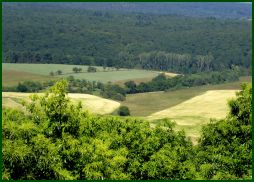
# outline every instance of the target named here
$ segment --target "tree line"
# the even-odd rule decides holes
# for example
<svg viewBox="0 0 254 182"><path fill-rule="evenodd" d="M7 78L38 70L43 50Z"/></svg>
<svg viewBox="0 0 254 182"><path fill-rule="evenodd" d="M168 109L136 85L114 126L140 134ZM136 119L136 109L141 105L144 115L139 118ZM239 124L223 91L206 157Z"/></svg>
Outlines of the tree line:
<svg viewBox="0 0 254 182"><path fill-rule="evenodd" d="M172 71L180 73L186 73L201 72L210 71L214 70L214 66L213 64L214 58L211 54L205 55L198 55L193 57L191 54L185 54L169 53L161 51L151 51L153 52L148 52L139 54L139 60L138 64L144 69L151 70L155 70Z"/></svg>
<svg viewBox="0 0 254 182"><path fill-rule="evenodd" d="M244 84L241 91L237 93L237 98L229 102L230 112L226 118L218 121L214 120L203 128L199 142L195 147L182 131L174 131L174 123L166 119L155 127L151 127L149 122L140 119L111 116L97 116L83 110L81 104L72 105L66 95L68 86L66 81L59 81L42 96L31 95L32 102L24 103L27 112L13 109L4 109L2 113L3 123L3 148L2 152L3 166L2 175L5 180L75 180L100 180L119 179L146 180L150 179L175 180L201 179L205 180L234 179L251 179L252 171L252 106L252 85Z"/></svg>
<svg viewBox="0 0 254 182"><path fill-rule="evenodd" d="M220 72L202 72L194 74L179 75L174 77L168 77L164 74L161 74L152 79L152 80L145 83L143 82L137 84L133 81L128 81L124 83L124 87L113 83L104 83L97 81L88 81L84 79L76 79L72 76L67 77L68 82L69 80L68 92L73 93L83 93L97 95L102 97L111 99L119 101L124 101L126 98L126 94L130 94L150 92L159 91L165 91L174 90L192 87L206 85L210 85L226 83L231 82L238 81L240 76L243 75L249 74L248 70L242 69L238 67L234 67L233 69ZM17 86L7 87L3 87L2 90L8 92L12 91L17 92L39 92L46 89L51 86L52 86L55 81L49 81L42 83L34 81L26 81L20 82Z"/></svg>
<svg viewBox="0 0 254 182"><path fill-rule="evenodd" d="M131 81L125 82L126 89L126 93L130 94L147 92L162 91L174 90L192 87L206 85L222 84L223 83L238 81L239 77L242 73L239 72L239 70L234 69L232 70L228 70L220 72L202 72L194 74L179 75L177 76L168 78L165 74L161 74L154 78L150 81L145 83L143 81L139 84L137 84L133 81Z"/></svg>
<svg viewBox="0 0 254 182"><path fill-rule="evenodd" d="M104 83L97 81L90 81L83 79L76 79L72 76L70 76L66 78L69 82L68 87L68 92L73 93L82 93L96 95L106 98L121 101L125 100L126 93L125 89L120 86L116 84L110 83ZM7 92L25 92L29 93L34 92L40 92L46 89L47 89L54 84L57 80L50 80L48 81L43 82L33 81L29 81L19 82L17 86L4 87L3 86L2 91Z"/></svg>

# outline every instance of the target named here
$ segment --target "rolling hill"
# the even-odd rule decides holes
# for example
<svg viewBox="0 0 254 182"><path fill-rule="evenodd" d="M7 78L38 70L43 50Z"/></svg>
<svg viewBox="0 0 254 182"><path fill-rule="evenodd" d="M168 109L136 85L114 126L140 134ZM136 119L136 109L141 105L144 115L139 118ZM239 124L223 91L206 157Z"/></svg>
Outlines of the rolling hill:
<svg viewBox="0 0 254 182"><path fill-rule="evenodd" d="M85 10L106 11L111 12L109 11L124 12L136 13L153 14L166 14L187 16L198 17L214 17L224 19L230 18L231 19L248 19L252 17L252 12L251 3L227 2L222 2L218 3L214 2L190 2L186 3L180 2L151 2L153 3L145 2L114 2L94 3L96 2L70 3L67 2L63 3L37 3L36 6L32 3L26 3L26 7L34 8L38 7L52 9L68 9ZM25 6L21 3L16 3L20 6ZM3 4L8 5L8 2Z"/></svg>
<svg viewBox="0 0 254 182"><path fill-rule="evenodd" d="M201 129L203 125L209 123L210 119L223 119L229 113L229 108L227 102L231 99L235 98L236 90L210 90L198 96L196 96L181 103L169 108L152 114L146 118L152 121L152 123L156 124L156 120L167 118L171 120L176 122L176 129L179 130L184 129L186 135L191 137L195 141L200 135Z"/></svg>
<svg viewBox="0 0 254 182"><path fill-rule="evenodd" d="M93 113L100 114L110 114L120 106L120 103L117 102L112 100L102 98L97 96L86 94L79 94L70 93L68 96L74 104L75 103L81 102L82 105L85 110L88 110ZM2 106L3 108L8 107L19 109L24 109L24 108L21 103L22 103L22 100L30 102L29 101L29 97L32 93L27 93L7 92L2 92Z"/></svg>

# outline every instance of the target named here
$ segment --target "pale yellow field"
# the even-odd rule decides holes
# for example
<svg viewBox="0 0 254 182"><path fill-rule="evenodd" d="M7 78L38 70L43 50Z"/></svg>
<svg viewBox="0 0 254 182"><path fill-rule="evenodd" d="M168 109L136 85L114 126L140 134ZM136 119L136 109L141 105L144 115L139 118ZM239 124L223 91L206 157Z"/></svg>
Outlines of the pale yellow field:
<svg viewBox="0 0 254 182"><path fill-rule="evenodd" d="M154 113L147 117L145 117L149 120L153 120L165 118L168 118L176 122L176 129L181 130L179 129L184 129L187 135L194 138L198 137L201 128L203 124L207 124L210 120L210 118L221 119L225 117L229 111L229 108L227 104L228 100L229 100L235 97L235 92L238 90L210 90L212 91L207 91L203 94L192 98L177 105L173 107Z"/></svg>
<svg viewBox="0 0 254 182"><path fill-rule="evenodd" d="M98 114L108 114L112 112L117 109L120 105L121 104L117 102L112 100L106 99L92 95L86 94L77 94L72 93L68 94L69 99L70 98L72 102L77 103L81 101L83 108L90 111L90 112ZM27 93L7 92L2 92L2 106L5 107L10 107L19 109L22 108L21 101L22 100L29 100L29 95L31 95L31 93ZM39 95L41 95L40 92Z"/></svg>
<svg viewBox="0 0 254 182"><path fill-rule="evenodd" d="M97 96L86 94L77 94L71 93L73 94L68 94L72 101L77 102L82 101L82 105L90 111L94 113L101 114L107 114L111 113L119 107L120 107L120 103L112 100L102 98Z"/></svg>
<svg viewBox="0 0 254 182"><path fill-rule="evenodd" d="M180 75L180 74L168 72L161 72L159 73L163 73L167 76L170 77L174 77Z"/></svg>

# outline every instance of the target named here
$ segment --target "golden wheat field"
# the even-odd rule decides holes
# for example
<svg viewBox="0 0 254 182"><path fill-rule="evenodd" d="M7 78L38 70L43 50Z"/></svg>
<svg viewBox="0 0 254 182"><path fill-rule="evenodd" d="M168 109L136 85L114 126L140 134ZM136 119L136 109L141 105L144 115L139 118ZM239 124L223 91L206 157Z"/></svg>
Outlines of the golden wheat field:
<svg viewBox="0 0 254 182"><path fill-rule="evenodd" d="M73 103L77 103L81 101L83 108L90 111L90 112L98 114L108 114L112 112L117 109L120 105L121 104L117 102L112 100L102 98L97 96L86 94L80 94L70 93L72 94L68 94L68 96L71 100ZM22 100L28 101L29 99L29 95L31 95L31 93L26 93L8 92L2 92L2 106L5 107L10 107L14 108L21 109L23 108L22 103L21 105ZM41 95L40 92L39 95Z"/></svg>
<svg viewBox="0 0 254 182"><path fill-rule="evenodd" d="M235 97L236 90L211 90L201 94L203 95L196 96L181 103L177 105L161 111L154 113L145 118L149 120L155 120L164 118L168 118L176 122L176 129L181 130L179 129L184 129L187 135L194 138L198 137L200 131L203 124L207 124L210 120L210 118L221 119L225 117L229 111L229 106L228 108L227 102L231 99Z"/></svg>

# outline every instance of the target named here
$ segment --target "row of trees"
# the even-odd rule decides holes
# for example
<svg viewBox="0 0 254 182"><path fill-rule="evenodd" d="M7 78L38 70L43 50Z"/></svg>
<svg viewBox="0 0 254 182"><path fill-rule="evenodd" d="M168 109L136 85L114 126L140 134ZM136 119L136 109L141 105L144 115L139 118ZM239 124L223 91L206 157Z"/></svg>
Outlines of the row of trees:
<svg viewBox="0 0 254 182"><path fill-rule="evenodd" d="M68 77L66 78L69 82L68 87L68 92L73 93L83 93L97 95L102 97L111 99L121 101L125 100L126 93L125 89L116 84L108 83L104 83L93 81L89 81L82 79L74 79L73 75ZM41 91L46 89L53 85L55 81L51 80L42 83L37 81L27 81L21 82L16 86L8 87L4 87L3 86L2 91L9 92L25 92L29 93L34 92L41 92Z"/></svg>
<svg viewBox="0 0 254 182"><path fill-rule="evenodd" d="M178 180L197 179L251 179L252 161L252 133L251 129L252 121L252 85L244 85L241 91L237 95L237 99L230 101L230 114L224 119L218 122L214 121L203 128L202 135L197 146L193 146L191 142L185 135L183 131L174 132L174 123L164 119L161 126L152 127L145 121L133 118L122 118L114 116L97 116L83 111L81 105L72 105L66 95L68 86L66 81L57 82L44 96L31 96L32 102L26 104L26 114L21 111L10 109L4 109L2 113L3 123L3 149L2 153L3 163L3 179L8 180L12 179L16 180L21 179L51 180L55 179L62 180L83 180L88 179L92 180L127 179L145 180L150 179Z"/></svg>
<svg viewBox="0 0 254 182"><path fill-rule="evenodd" d="M204 72L195 74L179 75L175 77L171 78L166 77L164 74L160 74L149 82L137 84L133 81L124 82L124 86L120 86L116 84L108 83L104 83L93 81L89 81L82 79L76 79L72 76L66 77L69 82L68 91L72 93L84 93L98 95L107 98L115 100L121 101L125 100L126 94L131 94L148 92L159 91L164 91L180 89L188 87L201 86L201 85L218 84L229 82L237 81L242 73L243 75L243 70L241 70L236 67L234 69L221 72ZM10 87L5 87L1 90L6 91L31 92L39 92L39 91L47 88L53 84L53 81L48 81L43 83L31 81L24 81L26 82L19 83L18 86Z"/></svg>
<svg viewBox="0 0 254 182"><path fill-rule="evenodd" d="M213 62L214 58L212 54L204 55L198 55L193 57L191 54L185 54L169 53L161 51L153 51L151 52L150 52L139 54L139 63L143 69L155 70L172 71L173 71L181 73L186 73L201 72L214 70L213 67Z"/></svg>
<svg viewBox="0 0 254 182"><path fill-rule="evenodd" d="M87 68L87 72L95 72L98 70L94 67L90 66ZM82 70L82 68L78 67L74 67L73 70L73 72L78 73L80 73Z"/></svg>
<svg viewBox="0 0 254 182"><path fill-rule="evenodd" d="M55 72L51 71L49 74L50 76L61 75L63 74L63 71L62 70L58 70ZM80 73L82 70L82 68L78 67L73 67L73 69L72 69L74 73ZM96 72L97 69L95 67L89 66L87 70L87 72Z"/></svg>
<svg viewBox="0 0 254 182"><path fill-rule="evenodd" d="M62 75L63 74L62 70L58 70L55 72L52 71L48 74L51 76L58 75Z"/></svg>
<svg viewBox="0 0 254 182"><path fill-rule="evenodd" d="M240 76L239 70L226 70L228 71L218 72L203 72L194 74L180 75L170 78L166 77L165 74L161 74L150 81L149 82L137 84L133 81L129 81L125 83L126 90L126 94L127 93L131 94L136 93L150 92L157 91L161 91L174 90L188 87L186 88L197 86L213 84L219 84L223 83L237 81L239 78L239 74Z"/></svg>

